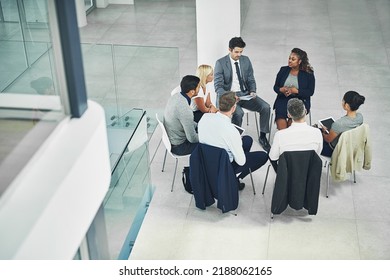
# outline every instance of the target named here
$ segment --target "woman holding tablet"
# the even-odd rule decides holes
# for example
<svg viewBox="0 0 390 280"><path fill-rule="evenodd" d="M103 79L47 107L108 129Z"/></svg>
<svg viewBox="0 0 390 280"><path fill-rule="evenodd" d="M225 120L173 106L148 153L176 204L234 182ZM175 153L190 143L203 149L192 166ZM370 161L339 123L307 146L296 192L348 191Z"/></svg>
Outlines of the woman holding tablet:
<svg viewBox="0 0 390 280"><path fill-rule="evenodd" d="M363 122L363 115L357 111L360 105L364 104L365 97L354 91L349 91L344 94L342 102L342 108L346 111L346 115L340 118L333 123L330 128L322 126L321 128L324 141L323 145L323 149L320 155L331 157L333 150L337 144L339 137L341 133L349 130L361 125Z"/></svg>

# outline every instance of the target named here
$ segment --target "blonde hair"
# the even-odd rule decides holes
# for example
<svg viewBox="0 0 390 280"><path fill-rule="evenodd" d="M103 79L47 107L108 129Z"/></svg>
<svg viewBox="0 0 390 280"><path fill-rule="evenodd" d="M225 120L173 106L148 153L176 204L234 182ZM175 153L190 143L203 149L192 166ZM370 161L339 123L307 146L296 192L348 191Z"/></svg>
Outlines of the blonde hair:
<svg viewBox="0 0 390 280"><path fill-rule="evenodd" d="M200 84L202 88L206 87L206 81L208 76L212 73L213 73L213 69L212 66L204 64L200 65L199 65L196 72L196 77L197 75L200 79Z"/></svg>

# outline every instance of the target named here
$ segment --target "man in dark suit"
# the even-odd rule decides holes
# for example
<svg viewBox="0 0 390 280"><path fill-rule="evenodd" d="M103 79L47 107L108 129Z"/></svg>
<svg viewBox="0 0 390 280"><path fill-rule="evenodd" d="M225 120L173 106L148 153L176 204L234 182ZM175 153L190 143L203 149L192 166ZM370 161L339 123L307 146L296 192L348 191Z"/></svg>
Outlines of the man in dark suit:
<svg viewBox="0 0 390 280"><path fill-rule="evenodd" d="M214 84L218 101L222 94L228 91L235 91L238 99L236 110L232 117L232 123L241 126L244 113L242 109L243 108L253 111L259 112L260 116L260 132L259 143L261 144L265 151L269 152L270 148L266 135L269 131L270 105L265 101L256 95L256 82L254 77L253 68L250 60L247 56L241 55L246 45L241 37L234 37L229 42L229 54L217 60L214 71Z"/></svg>

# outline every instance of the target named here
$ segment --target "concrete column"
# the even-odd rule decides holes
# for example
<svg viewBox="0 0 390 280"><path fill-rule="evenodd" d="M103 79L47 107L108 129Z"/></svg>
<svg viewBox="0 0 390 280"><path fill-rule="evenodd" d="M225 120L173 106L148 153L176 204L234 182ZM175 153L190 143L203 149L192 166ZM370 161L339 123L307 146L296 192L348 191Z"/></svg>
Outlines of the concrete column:
<svg viewBox="0 0 390 280"><path fill-rule="evenodd" d="M197 41L197 51L198 65L203 64L208 64L214 67L216 60L228 53L228 43L231 38L240 36L240 0L196 0Z"/></svg>
<svg viewBox="0 0 390 280"><path fill-rule="evenodd" d="M83 27L87 25L87 21L85 7L84 0L75 0L77 17L78 27Z"/></svg>

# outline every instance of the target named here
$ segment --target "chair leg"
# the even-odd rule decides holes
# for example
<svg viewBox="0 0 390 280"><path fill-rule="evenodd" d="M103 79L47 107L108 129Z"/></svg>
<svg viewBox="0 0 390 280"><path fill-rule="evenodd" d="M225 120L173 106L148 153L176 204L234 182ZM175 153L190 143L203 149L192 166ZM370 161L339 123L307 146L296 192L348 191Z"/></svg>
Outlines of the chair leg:
<svg viewBox="0 0 390 280"><path fill-rule="evenodd" d="M164 172L165 163L167 154L167 150L165 150L164 160L163 161L162 172Z"/></svg>
<svg viewBox="0 0 390 280"><path fill-rule="evenodd" d="M354 183L356 183L356 174L355 170L353 171Z"/></svg>
<svg viewBox="0 0 390 280"><path fill-rule="evenodd" d="M252 174L251 169L249 169L251 181L254 195L256 195L255 186L254 185L253 178Z"/></svg>
<svg viewBox="0 0 390 280"><path fill-rule="evenodd" d="M271 133L272 129L272 123L273 115L273 111L271 111L270 115L269 128L269 132L268 141L270 142Z"/></svg>
<svg viewBox="0 0 390 280"><path fill-rule="evenodd" d="M269 170L271 165L268 165L268 166L265 179L263 188L262 193L263 196L264 194L266 185L269 172Z"/></svg>
<svg viewBox="0 0 390 280"><path fill-rule="evenodd" d="M250 114L246 113L247 125L248 127L249 123L249 119L248 115Z"/></svg>
<svg viewBox="0 0 390 280"><path fill-rule="evenodd" d="M176 172L177 170L178 160L176 157L175 170L174 171L172 184L171 188L171 192L173 192L173 190L175 179Z"/></svg>
<svg viewBox="0 0 390 280"><path fill-rule="evenodd" d="M328 199L329 184L330 179L329 176L330 162L327 164L327 183L326 196Z"/></svg>
<svg viewBox="0 0 390 280"><path fill-rule="evenodd" d="M257 117L257 112L254 112L256 126L258 138L259 140L260 136L259 125Z"/></svg>

